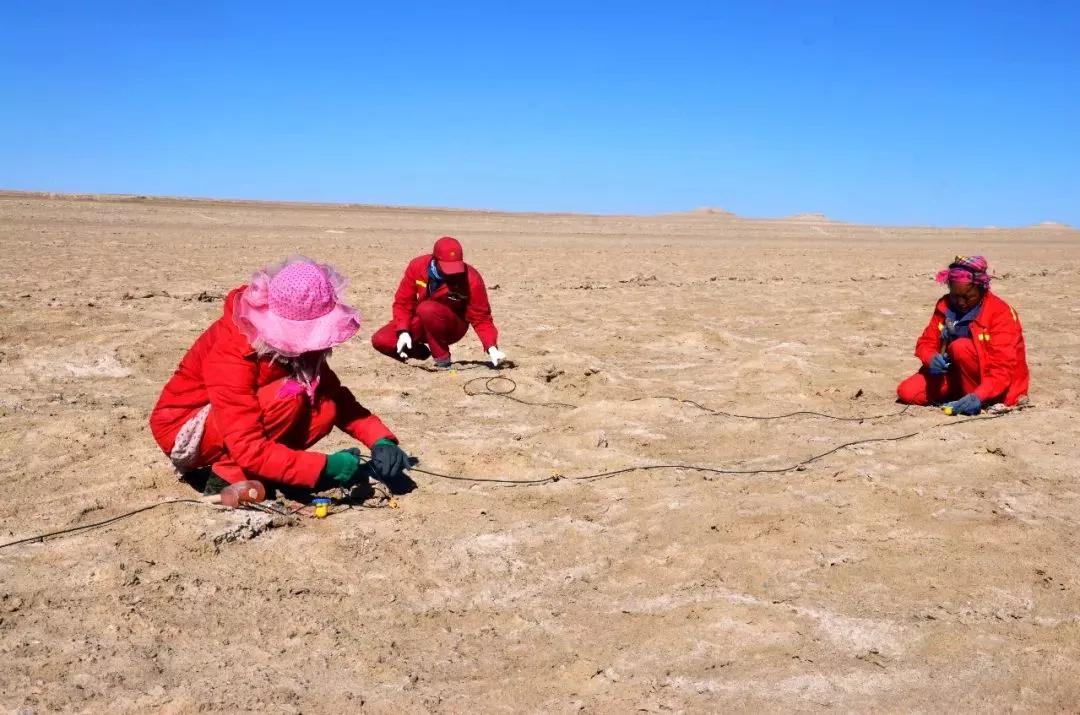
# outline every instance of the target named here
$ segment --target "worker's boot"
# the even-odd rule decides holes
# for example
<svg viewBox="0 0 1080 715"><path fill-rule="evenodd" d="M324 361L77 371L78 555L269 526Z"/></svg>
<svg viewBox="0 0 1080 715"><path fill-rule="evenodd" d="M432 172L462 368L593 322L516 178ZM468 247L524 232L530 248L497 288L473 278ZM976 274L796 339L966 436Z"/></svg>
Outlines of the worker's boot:
<svg viewBox="0 0 1080 715"><path fill-rule="evenodd" d="M418 360L427 360L432 356L429 347L423 343L417 343L409 350L407 352L408 357Z"/></svg>
<svg viewBox="0 0 1080 715"><path fill-rule="evenodd" d="M214 495L218 494L224 489L229 486L229 483L211 471L210 475L207 477L206 484L203 490L203 495Z"/></svg>

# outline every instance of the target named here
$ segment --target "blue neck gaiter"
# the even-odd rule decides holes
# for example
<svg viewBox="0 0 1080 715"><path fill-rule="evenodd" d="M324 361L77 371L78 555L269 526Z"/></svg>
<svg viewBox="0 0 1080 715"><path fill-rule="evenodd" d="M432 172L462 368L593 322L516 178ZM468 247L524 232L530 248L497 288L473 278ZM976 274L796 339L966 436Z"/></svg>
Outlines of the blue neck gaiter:
<svg viewBox="0 0 1080 715"><path fill-rule="evenodd" d="M429 264L428 271L428 283L427 287L428 295L430 296L436 292L445 282L445 278L438 270L434 257Z"/></svg>
<svg viewBox="0 0 1080 715"><path fill-rule="evenodd" d="M947 307L945 318L946 333L945 337L950 341L959 338L971 338L970 324L977 318L981 311L982 303L981 302L959 318L951 306Z"/></svg>

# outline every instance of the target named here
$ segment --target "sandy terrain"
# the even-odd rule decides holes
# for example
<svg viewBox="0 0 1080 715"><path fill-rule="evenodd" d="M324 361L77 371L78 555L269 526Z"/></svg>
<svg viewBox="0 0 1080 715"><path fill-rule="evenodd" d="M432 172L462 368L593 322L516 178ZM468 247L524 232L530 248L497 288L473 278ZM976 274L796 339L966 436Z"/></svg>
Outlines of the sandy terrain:
<svg viewBox="0 0 1080 715"><path fill-rule="evenodd" d="M352 279L350 298L366 318L362 336L334 353L334 368L431 471L487 477L573 476L634 465L676 462L750 469L784 467L849 440L921 432L913 438L844 449L797 472L718 476L667 469L515 489L418 477L420 488L391 508L354 509L233 541L227 539L250 515L183 504L166 506L85 534L0 550L0 709L119 711L449 711L698 711L728 709L1075 709L1080 701L1080 305L1080 234L1054 225L1024 231L855 227L825 220L748 221L705 211L651 218L526 215L354 207L48 197L0 194L0 542L104 518L159 500L190 495L150 439L145 420L161 386L195 336L221 312L220 296L261 264L298 251L334 263ZM896 412L894 384L917 367L910 352L940 290L928 277L954 253L984 252L999 275L995 288L1025 320L1036 408L959 426L931 408L859 423L801 417L768 422L720 417L655 395L692 399L717 409L762 415L804 408L851 416ZM521 399L572 403L575 408L539 407L462 393L462 384L487 369L433 375L377 356L366 338L389 317L389 299L406 262L443 233L457 235L486 280ZM454 358L479 360L481 349L471 332ZM326 451L349 444L335 434Z"/></svg>

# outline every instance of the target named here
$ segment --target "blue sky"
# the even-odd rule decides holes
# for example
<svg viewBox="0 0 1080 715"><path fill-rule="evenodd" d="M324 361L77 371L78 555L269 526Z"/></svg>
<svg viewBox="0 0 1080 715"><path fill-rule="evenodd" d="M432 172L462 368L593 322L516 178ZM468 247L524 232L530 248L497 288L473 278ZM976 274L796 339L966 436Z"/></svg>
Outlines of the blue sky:
<svg viewBox="0 0 1080 715"><path fill-rule="evenodd" d="M846 220L893 224L1022 225L1052 219L1080 226L1080 3L1068 2L579 2L491 3L60 2L11 0L0 6L0 188L357 202L520 210L649 213L716 206L754 217L815 211Z"/></svg>

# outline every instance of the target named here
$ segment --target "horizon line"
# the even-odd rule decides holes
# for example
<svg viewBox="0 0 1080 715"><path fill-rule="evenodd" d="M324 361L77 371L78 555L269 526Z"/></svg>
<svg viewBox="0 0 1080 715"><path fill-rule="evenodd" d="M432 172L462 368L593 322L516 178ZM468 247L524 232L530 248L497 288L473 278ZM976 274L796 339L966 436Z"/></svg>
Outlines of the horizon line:
<svg viewBox="0 0 1080 715"><path fill-rule="evenodd" d="M19 197L84 201L140 202L153 201L197 202L224 205L274 205L295 207L421 211L436 213L463 213L476 214L560 216L577 217L658 219L668 217L692 218L696 217L745 222L808 224L824 224L855 227L916 228L1015 231L1027 229L1080 232L1080 228L1063 222L1048 220L1037 223L1015 226L987 225L983 226L920 224L879 224L845 221L814 212L802 212L780 217L761 217L745 216L717 207L701 207L683 210L641 214L627 213L604 213L569 211L513 210L469 207L439 206L263 198L237 198L155 194L76 192L29 189L0 188L0 197Z"/></svg>

